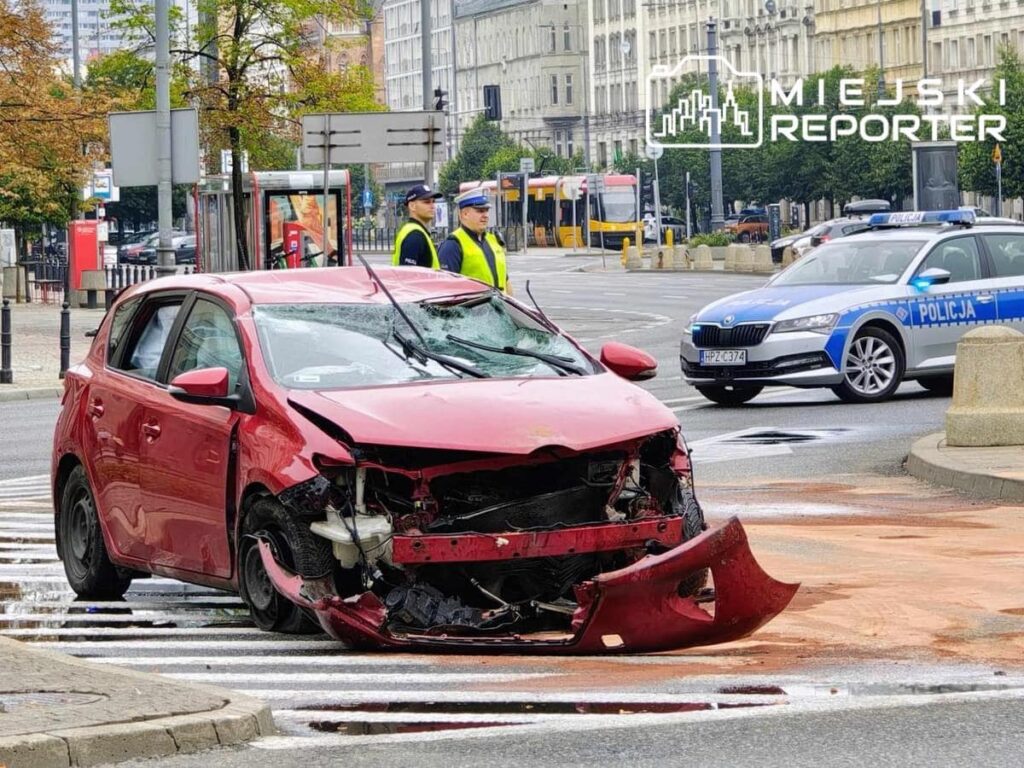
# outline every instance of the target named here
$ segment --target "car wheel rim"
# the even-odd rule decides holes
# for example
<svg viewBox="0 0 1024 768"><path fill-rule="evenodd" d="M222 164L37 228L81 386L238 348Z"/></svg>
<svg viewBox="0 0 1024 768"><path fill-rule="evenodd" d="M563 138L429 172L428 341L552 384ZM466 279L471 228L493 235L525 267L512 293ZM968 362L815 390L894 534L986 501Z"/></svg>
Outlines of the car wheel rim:
<svg viewBox="0 0 1024 768"><path fill-rule="evenodd" d="M892 383L896 374L896 357L892 349L882 340L872 336L864 336L854 340L846 360L846 380L851 388L862 395L876 395L886 390Z"/></svg>
<svg viewBox="0 0 1024 768"><path fill-rule="evenodd" d="M76 498L69 511L68 530L68 542L71 558L71 562L75 570L83 573L88 570L90 563L90 542L92 534L91 520L93 513L93 506L87 493L83 491Z"/></svg>
<svg viewBox="0 0 1024 768"><path fill-rule="evenodd" d="M261 556L257 546L253 546L246 557L245 570L246 593L253 608L261 612L267 612L272 608L276 592L266 571L263 566Z"/></svg>

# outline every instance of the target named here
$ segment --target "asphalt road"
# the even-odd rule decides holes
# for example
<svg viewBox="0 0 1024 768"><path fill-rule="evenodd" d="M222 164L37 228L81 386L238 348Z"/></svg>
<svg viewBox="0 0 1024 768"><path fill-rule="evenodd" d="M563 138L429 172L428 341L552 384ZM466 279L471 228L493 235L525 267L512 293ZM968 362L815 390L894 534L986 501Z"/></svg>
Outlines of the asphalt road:
<svg viewBox="0 0 1024 768"><path fill-rule="evenodd" d="M353 722L354 732L310 734L311 721L344 724L387 711L357 716L339 708L308 711L297 703L323 690L330 698L349 694L386 700L404 693L432 702L479 694L493 707L545 669L542 663L512 657L490 660L379 656L368 661L354 655L301 648L284 639L252 632L237 600L154 579L138 583L139 595L129 611L93 613L22 603L17 611L54 610L62 615L31 617L30 627L8 613L5 635L52 641L55 648L141 669L161 669L177 676L256 691L274 703L283 736L237 749L125 765L179 768L333 765L502 766L681 765L1009 765L1018 761L1024 709L1015 691L937 695L831 698L793 693L767 707L742 702L734 708L696 707L693 711L616 717L612 728L590 715L519 724L504 714L500 725L475 730L464 726L431 733L374 731L370 722ZM763 277L720 274L634 274L572 271L590 260L535 257L513 262L518 297L524 298L527 278L545 311L597 354L605 340L615 339L644 348L659 360L660 376L643 385L678 413L694 455L699 483L756 489L759 482L783 478L812 481L844 475L896 475L913 437L940 428L947 401L908 383L889 404L845 405L827 391L767 390L745 407L725 408L708 403L679 379L678 335L690 315L716 297L762 284ZM56 400L0 403L0 480L47 474ZM686 668L700 657L684 658L653 682L646 665L663 659L622 659L627 668L612 681L599 678L587 683L639 696L656 694L686 701L693 691L715 690L714 684ZM32 530L40 541L18 554L10 572L62 584L41 523L27 513L6 523L21 536ZM877 679L891 679L901 672L886 661L869 672ZM971 669L971 680L991 678L992 669ZM572 686L548 689L572 697ZM839 671L831 679L846 680L850 672ZM427 667L414 679L417 663Z"/></svg>

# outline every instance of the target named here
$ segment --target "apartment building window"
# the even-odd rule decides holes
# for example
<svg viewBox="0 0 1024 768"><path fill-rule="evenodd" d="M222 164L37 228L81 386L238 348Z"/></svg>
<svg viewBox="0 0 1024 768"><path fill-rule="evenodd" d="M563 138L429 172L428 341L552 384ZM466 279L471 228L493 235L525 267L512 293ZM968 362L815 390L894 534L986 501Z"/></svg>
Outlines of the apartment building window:
<svg viewBox="0 0 1024 768"><path fill-rule="evenodd" d="M615 140L614 145L614 160L617 162L621 160L623 155L622 150L622 140Z"/></svg>
<svg viewBox="0 0 1024 768"><path fill-rule="evenodd" d="M947 68L950 70L956 70L959 66L959 55L958 40L950 40L947 49Z"/></svg>
<svg viewBox="0 0 1024 768"><path fill-rule="evenodd" d="M555 154L560 157L563 155L563 132L560 130L556 130L554 133Z"/></svg>
<svg viewBox="0 0 1024 768"><path fill-rule="evenodd" d="M593 5L593 13L595 21L603 21L604 17L604 0L596 0Z"/></svg>
<svg viewBox="0 0 1024 768"><path fill-rule="evenodd" d="M563 51L572 51L570 28L568 23L565 23L563 27Z"/></svg>
<svg viewBox="0 0 1024 768"><path fill-rule="evenodd" d="M656 32L649 32L649 37L648 56L652 58L657 57L657 36Z"/></svg>
<svg viewBox="0 0 1024 768"><path fill-rule="evenodd" d="M573 130L570 128L566 130L566 156L570 158L574 157L574 143Z"/></svg>
<svg viewBox="0 0 1024 768"><path fill-rule="evenodd" d="M565 74L565 105L573 105L573 74Z"/></svg>
<svg viewBox="0 0 1024 768"><path fill-rule="evenodd" d="M557 38L556 29L553 23L550 28L549 46L548 47L549 53L553 53L556 52L557 44Z"/></svg>
<svg viewBox="0 0 1024 768"><path fill-rule="evenodd" d="M558 93L558 76L554 74L550 75L551 93L551 104L556 106L559 102Z"/></svg>
<svg viewBox="0 0 1024 768"><path fill-rule="evenodd" d="M608 163L607 150L607 143L603 141L599 141L597 144L597 149L598 165L603 168L607 167Z"/></svg>
<svg viewBox="0 0 1024 768"><path fill-rule="evenodd" d="M943 57L942 42L933 42L931 48L930 62L932 67L941 67L943 60L942 55Z"/></svg>
<svg viewBox="0 0 1024 768"><path fill-rule="evenodd" d="M636 139L630 139L630 151L631 155L636 156L638 155L638 143Z"/></svg>
<svg viewBox="0 0 1024 768"><path fill-rule="evenodd" d="M608 15L610 20L614 20L619 18L620 14L620 0L609 0L609 6Z"/></svg>
<svg viewBox="0 0 1024 768"><path fill-rule="evenodd" d="M991 35L984 35L984 45L983 52L985 65L989 65L993 63L994 59L993 54L992 39Z"/></svg>

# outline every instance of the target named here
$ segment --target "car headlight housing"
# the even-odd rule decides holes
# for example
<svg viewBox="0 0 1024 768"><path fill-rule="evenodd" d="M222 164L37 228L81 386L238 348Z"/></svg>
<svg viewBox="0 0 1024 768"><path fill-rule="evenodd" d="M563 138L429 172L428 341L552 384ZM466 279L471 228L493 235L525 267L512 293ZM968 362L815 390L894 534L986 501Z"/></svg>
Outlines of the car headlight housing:
<svg viewBox="0 0 1024 768"><path fill-rule="evenodd" d="M691 315L685 326L683 330L684 334L692 335L692 328L696 320L698 313L693 313L695 314Z"/></svg>
<svg viewBox="0 0 1024 768"><path fill-rule="evenodd" d="M772 333L779 333L804 331L825 334L829 334L835 326L840 316L836 313L828 313L779 321L773 326Z"/></svg>

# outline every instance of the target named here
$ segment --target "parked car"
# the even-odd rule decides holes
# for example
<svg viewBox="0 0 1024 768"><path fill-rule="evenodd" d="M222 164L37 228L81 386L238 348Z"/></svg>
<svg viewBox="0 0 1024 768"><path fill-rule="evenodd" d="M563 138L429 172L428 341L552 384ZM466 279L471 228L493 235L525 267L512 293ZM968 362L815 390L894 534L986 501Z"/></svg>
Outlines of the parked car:
<svg viewBox="0 0 1024 768"><path fill-rule="evenodd" d="M823 243L868 229L867 218L877 213L888 213L891 208L889 201L874 199L867 199L849 203L844 206L842 217L832 219L814 226L790 243L797 257L802 257ZM775 258L775 244L773 243L773 258ZM781 261L781 251L778 259Z"/></svg>
<svg viewBox="0 0 1024 768"><path fill-rule="evenodd" d="M661 243L666 242L666 235L670 230L673 234L673 241L678 244L686 239L686 224L684 220L671 216L663 215L661 218ZM655 219L652 215L649 219L645 217L644 226L644 241L649 243L657 241L656 233L657 227Z"/></svg>
<svg viewBox="0 0 1024 768"><path fill-rule="evenodd" d="M725 229L734 236L737 241L745 243L753 241L761 241L767 237L769 226L768 217L764 214L742 215L738 221L726 223Z"/></svg>
<svg viewBox="0 0 1024 768"><path fill-rule="evenodd" d="M148 238L144 245L135 255L135 259L134 263L154 265L157 264L157 248L159 244L159 234ZM176 230L172 232L172 247L175 251L175 255L176 263L186 263L178 260L178 249L191 238L192 252L192 260L194 263L195 251L195 236L187 234ZM184 253L187 255L187 248Z"/></svg>
<svg viewBox="0 0 1024 768"><path fill-rule="evenodd" d="M968 330L998 321L1024 331L1024 314L1020 298L1024 289L1024 228L1018 225L990 224L965 211L880 213L871 217L868 230L827 242L776 276L760 289L726 297L706 306L693 316L681 340L680 357L684 379L716 404L738 405L755 397L767 385L831 388L843 401L864 403L886 400L904 380L916 380L928 390L950 393L958 340Z"/></svg>
<svg viewBox="0 0 1024 768"><path fill-rule="evenodd" d="M176 265L194 265L196 261L196 235L188 235L176 241L175 246L175 261Z"/></svg>
<svg viewBox="0 0 1024 768"><path fill-rule="evenodd" d="M290 633L322 628L354 646L496 650L527 647L554 652L654 651L730 640L747 635L786 607L797 587L771 580L755 564L738 520L708 530L694 492L689 457L675 414L633 382L654 376L656 361L636 348L608 342L597 359L534 310L472 279L422 268L348 268L169 276L127 288L105 316L84 362L68 370L54 437L52 471L57 550L73 591L89 599L119 599L141 571L240 592L259 628ZM709 569L717 592L704 591Z"/></svg>

